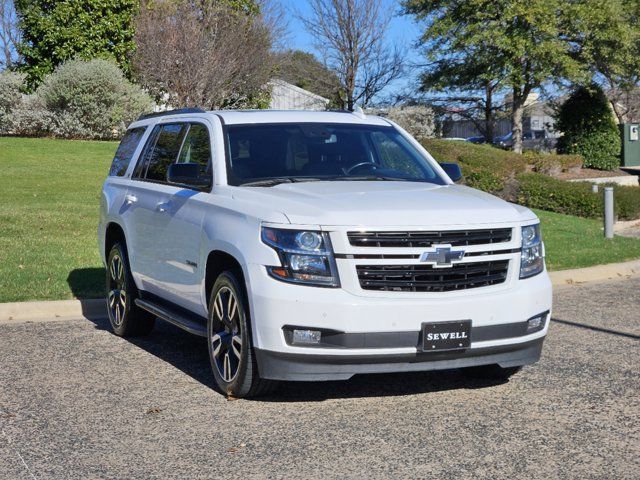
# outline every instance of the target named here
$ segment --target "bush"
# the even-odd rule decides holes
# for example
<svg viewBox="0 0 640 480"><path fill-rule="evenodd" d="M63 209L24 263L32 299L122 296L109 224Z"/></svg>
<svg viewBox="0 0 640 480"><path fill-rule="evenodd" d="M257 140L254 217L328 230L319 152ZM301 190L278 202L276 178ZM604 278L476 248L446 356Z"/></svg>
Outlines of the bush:
<svg viewBox="0 0 640 480"><path fill-rule="evenodd" d="M628 186L612 185L614 189L614 204L619 219L624 220L631 220L640 219L640 187Z"/></svg>
<svg viewBox="0 0 640 480"><path fill-rule="evenodd" d="M51 135L55 120L52 112L48 110L40 98L35 95L30 95L22 98L19 103L13 110L10 116L8 127L11 134L22 136L44 136Z"/></svg>
<svg viewBox="0 0 640 480"><path fill-rule="evenodd" d="M602 188L599 193L593 193L591 184L587 182L570 182L554 179L544 175L533 173L529 173L518 176L518 188L517 199L518 203L529 207L577 216L593 218L600 218L603 214L603 199ZM640 218L640 187L614 185L614 204L617 218L621 220L632 220Z"/></svg>
<svg viewBox="0 0 640 480"><path fill-rule="evenodd" d="M557 142L557 149L558 153L579 154L584 158L584 166L604 170L612 170L620 166L620 156L621 144L620 135L608 101L602 89L594 84L588 87L579 87L564 103L558 111L556 128L564 133Z"/></svg>
<svg viewBox="0 0 640 480"><path fill-rule="evenodd" d="M521 174L518 179L517 203L531 208L535 208L576 216L596 218L602 215L602 196L592 192L590 184L582 182L569 182L555 179L548 176L536 173Z"/></svg>
<svg viewBox="0 0 640 480"><path fill-rule="evenodd" d="M603 195L592 193L591 184L586 182L569 182L553 178L548 175L579 169L582 165L582 157L578 155L545 154L529 152L523 155L519 155L490 146L437 139L426 139L421 142L437 161L459 163L464 176L463 181L466 185L494 194L508 201L516 202L531 208L535 208L583 217L597 218L602 216L603 208ZM616 185L614 189L616 211L619 219L630 220L640 218L640 187L624 187Z"/></svg>
<svg viewBox="0 0 640 480"><path fill-rule="evenodd" d="M95 59L90 61L72 60L64 63L48 76L37 90L36 95L46 110L52 113L53 120L50 130L53 135L65 138L111 139L120 137L128 124L137 118L142 113L152 109L152 99L138 87L129 82L114 62L101 59Z"/></svg>
<svg viewBox="0 0 640 480"><path fill-rule="evenodd" d="M474 170L464 166L461 167L464 178L464 182L467 186L491 193L500 193L505 187L505 180L497 175L485 170Z"/></svg>
<svg viewBox="0 0 640 480"><path fill-rule="evenodd" d="M480 145L459 141L448 141L436 139L422 139L422 145L440 162L450 162L459 164L465 175L465 183L471 186L487 183L493 188L497 187L498 182L504 185L509 179L513 179L516 175L525 171L527 167L523 156L487 145ZM473 188L484 188L477 186ZM470 174L473 178L468 178Z"/></svg>
<svg viewBox="0 0 640 480"><path fill-rule="evenodd" d="M25 75L8 71L0 72L0 134L5 134L10 132L11 116L13 110L17 107L21 100L22 95L20 91L24 83Z"/></svg>
<svg viewBox="0 0 640 480"><path fill-rule="evenodd" d="M403 105L405 106L394 107L384 110L372 111L373 114L385 117L396 123L417 139L421 140L435 137L438 130L435 113L431 107L424 105Z"/></svg>
<svg viewBox="0 0 640 480"><path fill-rule="evenodd" d="M530 165L532 171L555 177L564 172L574 172L580 170L583 166L583 158L579 155L566 155L548 154L532 153L528 152L523 155L528 165Z"/></svg>

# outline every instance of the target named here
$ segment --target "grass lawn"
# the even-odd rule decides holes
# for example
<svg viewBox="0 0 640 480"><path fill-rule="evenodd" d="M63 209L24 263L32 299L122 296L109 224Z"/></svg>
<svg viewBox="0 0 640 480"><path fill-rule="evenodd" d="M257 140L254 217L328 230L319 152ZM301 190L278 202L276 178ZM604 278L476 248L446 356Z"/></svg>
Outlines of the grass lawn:
<svg viewBox="0 0 640 480"><path fill-rule="evenodd" d="M546 248L548 270L559 270L586 267L598 264L614 263L633 259L640 258L640 239L634 238L616 237L610 240L604 238L602 220L588 219L539 210L534 210L541 220L542 235Z"/></svg>
<svg viewBox="0 0 640 480"><path fill-rule="evenodd" d="M0 302L11 301L99 297L102 293L103 275L97 247L96 235L101 187L118 143L113 142L70 141L45 139L0 138Z"/></svg>
<svg viewBox="0 0 640 480"><path fill-rule="evenodd" d="M34 300L101 297L104 275L97 248L96 232L101 184L105 177L117 143L112 142L71 141L42 139L0 138L0 302ZM546 212L537 211L542 221L549 268L557 270L640 258L640 239L617 238L611 242L602 239L601 222Z"/></svg>

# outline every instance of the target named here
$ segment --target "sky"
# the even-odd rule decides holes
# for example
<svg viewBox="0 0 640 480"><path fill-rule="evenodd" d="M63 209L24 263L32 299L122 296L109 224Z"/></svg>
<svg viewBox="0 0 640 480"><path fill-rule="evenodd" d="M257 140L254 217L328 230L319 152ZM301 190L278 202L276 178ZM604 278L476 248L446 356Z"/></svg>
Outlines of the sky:
<svg viewBox="0 0 640 480"><path fill-rule="evenodd" d="M401 14L401 9L398 1L392 0L380 0L383 4L393 15L387 34L388 42L397 44L407 52L406 58L409 64L420 62L420 55L415 45L420 35L420 27L411 16ZM314 53L319 56L313 45L313 39L305 30L304 26L296 17L296 11L303 16L309 15L310 11L309 3L305 0L280 0L288 26L288 34L285 40L286 48L298 49ZM382 97L399 93L407 89L417 89L417 76L419 72L419 68L408 66L406 77L396 81L392 84L382 93Z"/></svg>

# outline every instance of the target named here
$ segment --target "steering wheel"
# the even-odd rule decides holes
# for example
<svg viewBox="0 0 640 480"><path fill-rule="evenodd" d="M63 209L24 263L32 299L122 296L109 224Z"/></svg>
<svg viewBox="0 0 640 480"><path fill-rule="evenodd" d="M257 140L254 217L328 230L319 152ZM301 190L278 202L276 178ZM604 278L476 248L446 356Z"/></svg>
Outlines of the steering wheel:
<svg viewBox="0 0 640 480"><path fill-rule="evenodd" d="M373 162L369 161L365 161L356 164L348 168L343 169L346 174L349 175L353 172L352 171L358 168L369 165L375 170L376 166L377 165Z"/></svg>

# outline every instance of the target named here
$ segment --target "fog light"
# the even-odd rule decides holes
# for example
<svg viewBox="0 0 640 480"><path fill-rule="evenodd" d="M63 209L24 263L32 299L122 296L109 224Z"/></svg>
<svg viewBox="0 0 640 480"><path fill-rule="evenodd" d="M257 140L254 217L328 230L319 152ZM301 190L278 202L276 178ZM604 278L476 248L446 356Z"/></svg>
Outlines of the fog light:
<svg viewBox="0 0 640 480"><path fill-rule="evenodd" d="M293 329L293 343L316 344L320 343L321 336L321 332L316 330L305 330Z"/></svg>
<svg viewBox="0 0 640 480"><path fill-rule="evenodd" d="M544 324L544 320L546 316L547 315L543 315L541 316L535 317L528 320L527 329L528 330L533 330L540 329Z"/></svg>

